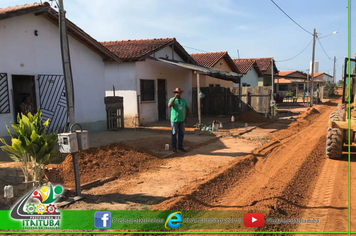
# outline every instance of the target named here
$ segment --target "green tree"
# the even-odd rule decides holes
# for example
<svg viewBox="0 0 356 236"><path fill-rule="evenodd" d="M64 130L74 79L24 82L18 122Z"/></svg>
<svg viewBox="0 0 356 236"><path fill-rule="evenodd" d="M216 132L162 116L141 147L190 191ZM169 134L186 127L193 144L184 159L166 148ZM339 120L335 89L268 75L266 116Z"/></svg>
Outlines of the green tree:
<svg viewBox="0 0 356 236"><path fill-rule="evenodd" d="M286 96L293 96L293 92L292 91L288 91L286 94Z"/></svg>
<svg viewBox="0 0 356 236"><path fill-rule="evenodd" d="M334 96L335 94L336 86L337 85L329 81L327 81L324 86L324 88L327 93L328 98L330 98Z"/></svg>
<svg viewBox="0 0 356 236"><path fill-rule="evenodd" d="M343 86L343 80L340 80L338 81L336 86L339 88L342 88Z"/></svg>
<svg viewBox="0 0 356 236"><path fill-rule="evenodd" d="M49 119L42 124L41 125L42 113L39 108L37 112L34 116L29 112L27 116L22 114L21 119L19 114L17 118L17 123L11 123L14 133L10 133L10 128L6 125L8 133L11 138L11 145L7 144L4 139L0 139L0 141L5 145L0 147L7 154L16 162L22 162L22 169L25 178L25 182L29 181L30 176L35 185L42 185L43 174L45 165L49 164L52 159L58 155L58 151L53 151L57 141L57 136L53 133L46 134L47 128L49 123Z"/></svg>

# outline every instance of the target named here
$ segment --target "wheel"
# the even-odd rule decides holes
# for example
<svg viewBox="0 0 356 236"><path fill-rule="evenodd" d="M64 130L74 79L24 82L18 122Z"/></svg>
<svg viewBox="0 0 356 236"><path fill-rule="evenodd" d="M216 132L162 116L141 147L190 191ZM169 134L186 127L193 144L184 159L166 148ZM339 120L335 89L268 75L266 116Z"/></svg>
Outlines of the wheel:
<svg viewBox="0 0 356 236"><path fill-rule="evenodd" d="M340 159L342 154L344 135L345 131L339 128L329 128L328 126L327 130L326 149L326 156L330 159ZM329 120L332 121L344 121L345 119L344 120L345 113L337 109L330 114Z"/></svg>

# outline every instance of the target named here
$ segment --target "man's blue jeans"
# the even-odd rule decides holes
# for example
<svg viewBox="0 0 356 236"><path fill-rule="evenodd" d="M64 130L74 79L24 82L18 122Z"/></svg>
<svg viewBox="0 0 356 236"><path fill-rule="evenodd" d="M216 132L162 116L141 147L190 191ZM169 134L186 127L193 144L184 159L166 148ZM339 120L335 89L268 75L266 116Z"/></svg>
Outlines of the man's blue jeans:
<svg viewBox="0 0 356 236"><path fill-rule="evenodd" d="M178 148L183 148L183 142L185 129L185 125L184 121L182 122L172 122L171 120L172 138L172 148L176 148L176 143L177 135L178 133Z"/></svg>

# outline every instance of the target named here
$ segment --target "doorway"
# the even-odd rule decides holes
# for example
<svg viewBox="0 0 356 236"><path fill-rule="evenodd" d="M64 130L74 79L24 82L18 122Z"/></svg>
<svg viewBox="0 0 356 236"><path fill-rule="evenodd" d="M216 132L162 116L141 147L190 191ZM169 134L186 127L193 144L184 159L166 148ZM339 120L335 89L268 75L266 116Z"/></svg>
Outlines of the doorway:
<svg viewBox="0 0 356 236"><path fill-rule="evenodd" d="M166 98L167 94L166 87L166 80L164 79L158 79L158 110L159 120L166 120L167 103Z"/></svg>
<svg viewBox="0 0 356 236"><path fill-rule="evenodd" d="M35 109L37 110L36 100L36 96L35 83L34 76L20 75L12 75L12 82L13 94L14 108L15 114L14 112L14 117L15 123L17 120L17 115L20 111L20 106L23 101L23 99L27 96L31 98L32 103Z"/></svg>

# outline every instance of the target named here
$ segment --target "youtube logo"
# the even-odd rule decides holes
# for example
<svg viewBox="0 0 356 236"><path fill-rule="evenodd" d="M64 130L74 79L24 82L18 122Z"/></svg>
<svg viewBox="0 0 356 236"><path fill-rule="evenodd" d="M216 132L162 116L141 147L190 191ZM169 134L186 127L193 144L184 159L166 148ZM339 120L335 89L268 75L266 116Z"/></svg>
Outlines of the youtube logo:
<svg viewBox="0 0 356 236"><path fill-rule="evenodd" d="M264 225L264 214L262 213L245 213L244 218L244 223L245 227L263 227Z"/></svg>

